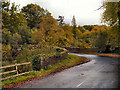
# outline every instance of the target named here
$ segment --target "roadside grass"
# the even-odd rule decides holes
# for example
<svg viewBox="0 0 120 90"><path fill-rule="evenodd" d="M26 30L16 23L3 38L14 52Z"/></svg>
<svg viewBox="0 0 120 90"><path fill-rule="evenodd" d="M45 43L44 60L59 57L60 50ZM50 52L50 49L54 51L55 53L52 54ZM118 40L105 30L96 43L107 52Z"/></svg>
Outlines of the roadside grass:
<svg viewBox="0 0 120 90"><path fill-rule="evenodd" d="M120 54L110 54L100 53L96 53L96 55L104 56L115 57L119 57L120 59Z"/></svg>
<svg viewBox="0 0 120 90"><path fill-rule="evenodd" d="M87 54L92 54L102 56L107 56L112 57L116 57L120 58L120 54L112 53L95 53L92 52L88 53L84 53Z"/></svg>
<svg viewBox="0 0 120 90"><path fill-rule="evenodd" d="M85 55L86 54L90 54L102 56L107 56L112 57L116 57L120 58L120 54L114 53L103 53L91 52L84 52ZM79 53L81 54L83 54L83 53ZM80 52L76 52L78 53Z"/></svg>
<svg viewBox="0 0 120 90"><path fill-rule="evenodd" d="M63 60L53 65L48 65L45 69L41 69L41 71L32 71L28 74L23 75L21 76L15 77L2 81L2 87L5 88L13 88L13 87L22 83L24 83L28 81L30 81L37 78L37 79L43 77L47 76L51 74L53 74L57 72L59 72L63 70L71 67L74 66L78 65L86 61L87 59L88 58L73 55L69 54L68 55L64 60Z"/></svg>

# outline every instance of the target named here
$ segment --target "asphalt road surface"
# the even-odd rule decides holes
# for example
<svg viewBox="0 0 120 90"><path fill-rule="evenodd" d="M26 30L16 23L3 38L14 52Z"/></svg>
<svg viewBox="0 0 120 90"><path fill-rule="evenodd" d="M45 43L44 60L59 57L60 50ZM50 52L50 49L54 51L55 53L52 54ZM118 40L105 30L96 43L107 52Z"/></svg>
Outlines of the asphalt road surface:
<svg viewBox="0 0 120 90"><path fill-rule="evenodd" d="M118 58L108 57L99 56L95 55L81 54L70 53L79 56L83 56L89 58L91 61L87 63L70 68L63 71L55 74L56 75L51 75L47 77L40 79L31 81L22 85L16 87L19 88L117 88L118 86Z"/></svg>

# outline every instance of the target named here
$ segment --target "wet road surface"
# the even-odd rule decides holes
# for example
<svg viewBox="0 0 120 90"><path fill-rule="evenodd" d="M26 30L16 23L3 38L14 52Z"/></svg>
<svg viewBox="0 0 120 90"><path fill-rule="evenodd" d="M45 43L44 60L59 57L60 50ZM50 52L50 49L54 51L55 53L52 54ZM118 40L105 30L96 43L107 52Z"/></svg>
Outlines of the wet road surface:
<svg viewBox="0 0 120 90"><path fill-rule="evenodd" d="M19 86L16 87L19 88L117 88L118 86L118 58L108 57L99 56L95 55L81 54L70 53L78 56L82 56L86 57L91 60L90 62L80 65L73 67L69 69L67 69L54 75L51 75L42 79L34 80Z"/></svg>

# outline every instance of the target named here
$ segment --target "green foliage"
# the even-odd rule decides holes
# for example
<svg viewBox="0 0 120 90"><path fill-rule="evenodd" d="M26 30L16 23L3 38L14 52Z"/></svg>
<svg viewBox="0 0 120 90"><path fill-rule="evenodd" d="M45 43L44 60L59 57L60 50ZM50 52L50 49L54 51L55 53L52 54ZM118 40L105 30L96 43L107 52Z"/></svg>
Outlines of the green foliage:
<svg viewBox="0 0 120 90"><path fill-rule="evenodd" d="M60 58L62 56L61 53L57 52L56 55L57 58Z"/></svg>
<svg viewBox="0 0 120 90"><path fill-rule="evenodd" d="M75 16L73 16L72 23L73 29L77 28L76 27L76 21Z"/></svg>
<svg viewBox="0 0 120 90"><path fill-rule="evenodd" d="M44 16L45 17L49 17L52 15L46 10L45 10L38 5L36 4L28 4L28 5L23 7L22 10L22 14L23 12L24 16L26 19L28 23L28 26L31 28L35 27L35 26L41 22L40 19L40 18Z"/></svg>
<svg viewBox="0 0 120 90"><path fill-rule="evenodd" d="M2 28L6 28L13 34L18 32L17 29L19 26L26 25L27 24L26 20L23 15L22 13L18 13L19 9L18 11L18 6L13 3L12 4L11 8L9 3L6 7L6 5L5 4L5 8L7 7L8 8L6 12L6 9L5 10L3 6L2 19L4 20L2 21L3 25ZM6 4L9 2L5 2L7 3L3 3Z"/></svg>
<svg viewBox="0 0 120 90"><path fill-rule="evenodd" d="M30 28L25 25L21 25L23 26L19 26L18 29L18 34L20 34L22 39L22 44L26 43L29 44L32 42L30 40L31 36L31 32Z"/></svg>
<svg viewBox="0 0 120 90"><path fill-rule="evenodd" d="M11 44L12 46L16 46L22 43L22 40L21 35L17 34L16 32L15 35L14 33L12 37Z"/></svg>
<svg viewBox="0 0 120 90"><path fill-rule="evenodd" d="M12 62L13 59L12 54L12 49L10 44L8 45L2 45L2 60L6 62L4 63L7 64L8 62L8 64Z"/></svg>
<svg viewBox="0 0 120 90"><path fill-rule="evenodd" d="M108 35L108 40L107 44L110 45L110 50L115 53L120 53L119 49L120 51L120 46L119 48L120 44L120 30L118 26L113 26L115 27L110 28L108 32L109 36Z"/></svg>
<svg viewBox="0 0 120 90"><path fill-rule="evenodd" d="M52 65L47 65L44 70L50 70L52 67Z"/></svg>
<svg viewBox="0 0 120 90"><path fill-rule="evenodd" d="M119 48L120 50L120 42L119 44L120 40L119 42L120 38L120 2L103 2L103 6L104 12L102 17L102 21L106 23L111 26L108 32L109 36L108 34L108 39L107 43L110 47L110 49L113 53L114 52L120 53Z"/></svg>
<svg viewBox="0 0 120 90"><path fill-rule="evenodd" d="M15 49L11 47L10 43L9 45L3 45L2 48L2 52L3 50L2 55L2 61L3 59L2 65L6 65L18 63L31 62L33 61L31 60L35 57L34 56L39 54L41 57L44 56L51 56L56 55L56 49L53 48L48 46L39 46L35 45L37 46L32 45L20 46L20 47L16 49L15 47Z"/></svg>
<svg viewBox="0 0 120 90"><path fill-rule="evenodd" d="M7 31L9 30L4 28L2 31L2 43L7 45L11 43L12 36L10 31Z"/></svg>
<svg viewBox="0 0 120 90"><path fill-rule="evenodd" d="M9 11L9 7L10 3L8 2L3 1L1 2L2 6L2 11Z"/></svg>
<svg viewBox="0 0 120 90"><path fill-rule="evenodd" d="M3 23L2 27L3 29L2 31L3 35L2 33L3 41L2 39L3 44L7 44L5 45L11 44L12 47L15 48L19 47L20 44L29 43L30 43L30 40L29 39L31 35L30 34L31 32L26 25L27 25L27 22L23 15L23 13L19 12L19 9L17 4L16 6L13 2L11 7L10 8L10 3L8 2L4 2L3 4L2 11L3 16L2 14L2 21L3 19L2 23Z"/></svg>
<svg viewBox="0 0 120 90"><path fill-rule="evenodd" d="M93 40L95 40L94 44L95 42L95 47L97 47L99 52L102 52L106 50L106 45L107 37L107 33L105 32L101 32L101 30L98 34L96 39Z"/></svg>
<svg viewBox="0 0 120 90"><path fill-rule="evenodd" d="M102 21L112 26L116 24L116 22L119 22L120 21L119 17L120 19L119 11L120 13L120 2L103 2L103 8L105 9L102 17ZM118 21L118 19L119 19L119 20Z"/></svg>
<svg viewBox="0 0 120 90"><path fill-rule="evenodd" d="M76 41L77 35L76 24L76 20L74 15L72 21L73 31L72 29L73 37L73 46L76 47Z"/></svg>
<svg viewBox="0 0 120 90"><path fill-rule="evenodd" d="M38 71L40 71L41 67L41 60L40 55L35 55L32 61L32 64L33 70Z"/></svg>

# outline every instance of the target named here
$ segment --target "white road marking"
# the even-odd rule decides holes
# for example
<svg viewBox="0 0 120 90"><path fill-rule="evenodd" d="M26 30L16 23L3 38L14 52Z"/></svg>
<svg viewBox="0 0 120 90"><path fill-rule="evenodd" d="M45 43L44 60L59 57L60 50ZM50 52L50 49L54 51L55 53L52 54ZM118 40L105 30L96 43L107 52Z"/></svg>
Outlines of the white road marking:
<svg viewBox="0 0 120 90"><path fill-rule="evenodd" d="M76 86L76 87L80 87L86 80L84 80L84 81Z"/></svg>

